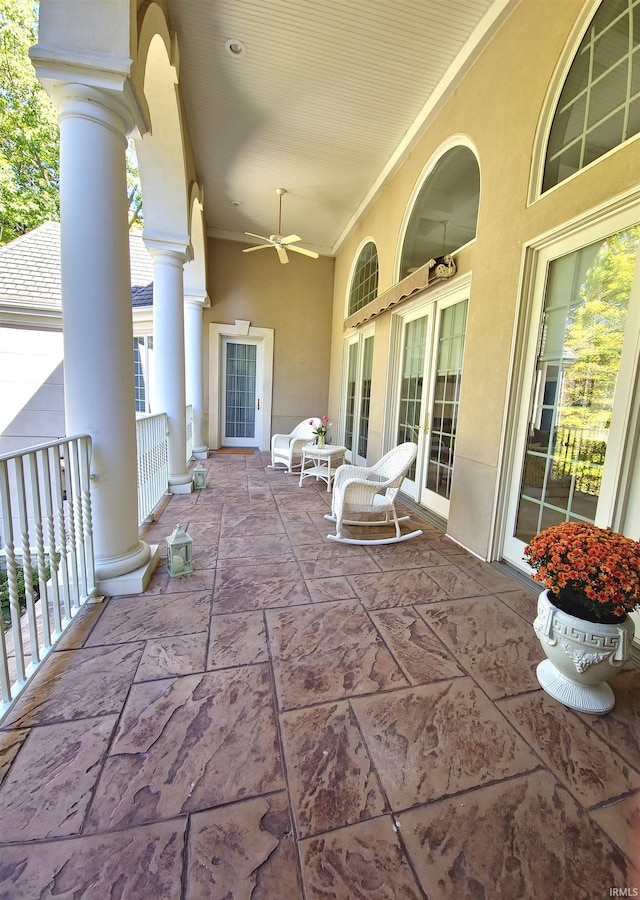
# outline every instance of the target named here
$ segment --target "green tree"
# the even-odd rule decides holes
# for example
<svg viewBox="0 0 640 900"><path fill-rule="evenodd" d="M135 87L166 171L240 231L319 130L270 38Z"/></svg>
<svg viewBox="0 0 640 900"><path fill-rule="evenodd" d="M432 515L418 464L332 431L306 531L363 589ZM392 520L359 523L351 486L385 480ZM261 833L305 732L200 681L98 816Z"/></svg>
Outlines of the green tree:
<svg viewBox="0 0 640 900"><path fill-rule="evenodd" d="M0 245L36 227L46 220L59 220L59 133L55 108L38 81L28 54L29 47L37 42L37 3L32 0L0 0Z"/></svg>
<svg viewBox="0 0 640 900"><path fill-rule="evenodd" d="M28 51L38 40L37 30L38 0L0 0L0 245L31 230L46 221L59 220L59 132L56 109L37 79ZM129 142L126 161L127 170L128 220L129 230L141 231L143 223L142 197L138 164L133 142Z"/></svg>
<svg viewBox="0 0 640 900"><path fill-rule="evenodd" d="M564 398L563 425L590 429L605 428L609 424L625 331L626 320L634 272L640 228L635 227L611 236L604 242L588 271L580 292L580 302L570 310L565 341L565 346L578 358L567 372Z"/></svg>

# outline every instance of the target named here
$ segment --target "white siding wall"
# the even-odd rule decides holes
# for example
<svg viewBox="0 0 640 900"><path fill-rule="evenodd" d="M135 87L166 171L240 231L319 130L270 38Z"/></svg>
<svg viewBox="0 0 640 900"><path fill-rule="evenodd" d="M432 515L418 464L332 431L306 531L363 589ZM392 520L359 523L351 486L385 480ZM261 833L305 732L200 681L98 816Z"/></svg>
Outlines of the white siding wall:
<svg viewBox="0 0 640 900"><path fill-rule="evenodd" d="M65 436L64 410L63 359L63 337L61 332L45 331L0 327L0 453L7 453Z"/></svg>

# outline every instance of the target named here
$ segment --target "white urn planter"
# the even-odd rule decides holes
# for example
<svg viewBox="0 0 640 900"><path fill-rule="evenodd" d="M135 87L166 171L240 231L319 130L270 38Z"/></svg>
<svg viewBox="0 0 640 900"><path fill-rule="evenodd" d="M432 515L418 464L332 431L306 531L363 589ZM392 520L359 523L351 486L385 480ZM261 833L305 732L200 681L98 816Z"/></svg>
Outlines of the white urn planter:
<svg viewBox="0 0 640 900"><path fill-rule="evenodd" d="M607 681L615 675L630 656L635 627L630 616L616 624L593 623L570 615L553 606L546 590L539 595L537 613L533 627L548 658L538 665L536 673L541 687L551 696L568 707L583 712L602 715L610 711L615 703L614 694Z"/></svg>

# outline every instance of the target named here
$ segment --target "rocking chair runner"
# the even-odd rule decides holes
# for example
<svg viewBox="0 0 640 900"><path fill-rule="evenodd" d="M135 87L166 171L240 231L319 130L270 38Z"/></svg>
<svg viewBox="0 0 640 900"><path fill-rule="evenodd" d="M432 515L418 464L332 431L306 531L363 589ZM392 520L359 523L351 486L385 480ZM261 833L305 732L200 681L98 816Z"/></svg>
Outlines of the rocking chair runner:
<svg viewBox="0 0 640 900"><path fill-rule="evenodd" d="M299 467L301 463L302 448L308 443L313 441L316 436L313 430L322 422L318 417L312 417L301 422L288 434L273 434L271 440L271 461L270 468L285 467L286 474L292 474L295 466Z"/></svg>
<svg viewBox="0 0 640 900"><path fill-rule="evenodd" d="M331 540L354 544L387 544L408 540L423 533L420 529L405 534L401 533L400 522L408 520L409 516L398 517L395 507L395 499L406 474L417 455L417 445L410 441L395 447L371 467L341 465L336 471L332 499L332 513L324 518L336 522L336 533L326 536ZM395 536L375 539L343 537L343 525L378 526L392 523L395 527ZM375 520L365 520L351 517L366 514L375 514Z"/></svg>

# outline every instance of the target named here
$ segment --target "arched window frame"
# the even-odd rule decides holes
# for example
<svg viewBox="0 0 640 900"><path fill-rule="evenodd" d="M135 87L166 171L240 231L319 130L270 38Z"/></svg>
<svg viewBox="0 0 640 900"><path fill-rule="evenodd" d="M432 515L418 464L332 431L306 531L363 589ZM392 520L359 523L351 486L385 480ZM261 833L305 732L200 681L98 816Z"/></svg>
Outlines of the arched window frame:
<svg viewBox="0 0 640 900"><path fill-rule="evenodd" d="M359 263L364 250L371 244L374 246L378 263L378 277L379 275L379 257L377 244L373 237L367 236L361 241L353 258L348 280L344 308L344 316L347 318L375 298L378 292L377 287L375 295L369 298L365 303L350 310L351 295Z"/></svg>
<svg viewBox="0 0 640 900"><path fill-rule="evenodd" d="M396 246L394 271L396 283L400 281L400 273L404 244L408 228L414 208L424 186L433 173L440 160L451 150L457 147L465 147L473 153L478 164L480 180L478 215L476 222L480 220L480 210L482 198L482 170L480 164L479 154L475 145L467 135L457 134L452 136L440 145L425 166L413 189L406 207L400 229ZM468 246L476 240L477 235L463 246ZM463 248L459 247L455 252Z"/></svg>
<svg viewBox="0 0 640 900"><path fill-rule="evenodd" d="M580 45L591 23L603 0L592 0L580 12L568 37L557 64L541 112L533 145L532 162L529 184L528 206L549 195L620 150L619 149L640 138L640 133L633 135L542 193L547 148L555 114L561 94Z"/></svg>

